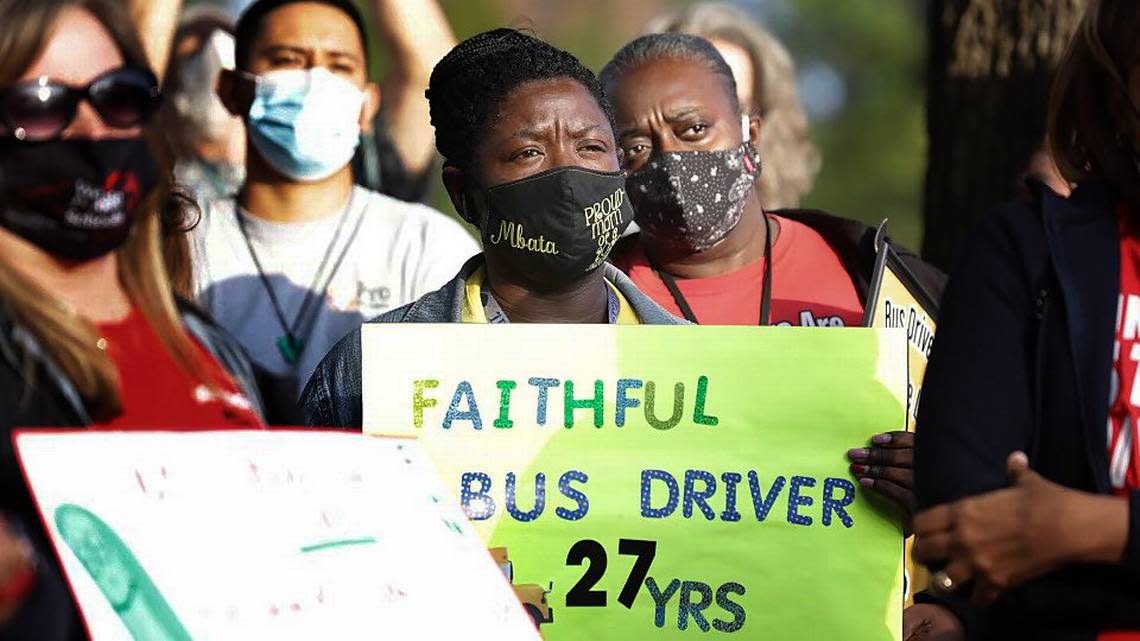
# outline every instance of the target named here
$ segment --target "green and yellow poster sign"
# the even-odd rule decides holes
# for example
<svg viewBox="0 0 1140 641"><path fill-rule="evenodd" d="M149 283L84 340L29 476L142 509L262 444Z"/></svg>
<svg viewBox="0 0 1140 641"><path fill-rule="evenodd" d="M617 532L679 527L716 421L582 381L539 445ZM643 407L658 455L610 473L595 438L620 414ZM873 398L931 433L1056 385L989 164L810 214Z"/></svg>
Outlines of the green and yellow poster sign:
<svg viewBox="0 0 1140 641"><path fill-rule="evenodd" d="M905 424L906 339L899 330L681 327L366 324L362 338L364 427L368 433L417 435L547 639L682 639L706 634L739 638L886 640L899 638L902 601L901 533L897 518L857 487L843 454L872 435Z"/></svg>

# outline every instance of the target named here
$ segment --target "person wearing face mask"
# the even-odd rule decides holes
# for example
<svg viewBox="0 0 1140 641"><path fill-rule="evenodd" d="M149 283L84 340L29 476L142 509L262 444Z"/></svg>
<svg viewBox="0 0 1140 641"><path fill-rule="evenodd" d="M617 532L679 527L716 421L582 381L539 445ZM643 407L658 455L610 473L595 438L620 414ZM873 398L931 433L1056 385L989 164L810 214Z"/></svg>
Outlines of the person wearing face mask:
<svg viewBox="0 0 1140 641"><path fill-rule="evenodd" d="M406 201L421 202L427 197L431 174L436 162L427 106L423 96L432 67L457 41L438 0L357 0L357 6L367 4L375 28L374 33L388 55L386 76L383 80L384 94L383 108L374 119L371 133L363 136L353 163L354 178L360 186ZM225 5L232 15L240 15L254 0L229 0Z"/></svg>
<svg viewBox="0 0 1140 641"><path fill-rule="evenodd" d="M600 74L614 105L624 166L629 172L626 186L642 233L624 239L615 251L614 262L647 294L672 313L703 324L845 327L861 325L876 253L876 231L864 224L813 211L791 210L766 211L754 187L763 162L755 146L762 122L742 113L731 69L708 40L689 34L667 33L642 36L622 48ZM908 516L913 508L910 461L913 435L905 432L875 434L869 446L851 450L852 469L864 486L875 489L902 506ZM906 250L895 249L935 298L941 291L943 276Z"/></svg>
<svg viewBox="0 0 1140 641"><path fill-rule="evenodd" d="M174 172L175 182L190 193L197 202L204 203L236 194L244 180L245 139L242 120L227 111L215 92L218 75L223 68L233 69L234 50L233 26L224 12L208 7L187 12L173 38L171 58L163 86L167 98L160 109L159 116L169 137L176 159Z"/></svg>
<svg viewBox="0 0 1140 641"><path fill-rule="evenodd" d="M366 319L409 302L444 283L461 263L478 250L474 241L456 222L425 206L402 202L353 185L352 159L362 132L372 121L379 104L379 89L367 79L365 36L361 15L348 0L258 0L241 16L236 30L235 71L224 70L219 79L218 94L229 111L244 118L247 133L246 180L238 196L208 203L193 236L196 299L239 339L263 372L263 387L274 423L296 423L298 395L316 364L334 343Z"/></svg>
<svg viewBox="0 0 1140 641"><path fill-rule="evenodd" d="M914 639L1047 639L1059 641L1140 640L1140 379L1140 4L1130 0L1092 0L1057 70L1049 101L1047 140L1065 181L1077 185L1068 199L1037 182L1032 199L1017 201L984 216L962 251L945 293L918 417L915 484L920 512L915 519L915 555L934 569L932 594L919 594L921 619L914 620Z"/></svg>
<svg viewBox="0 0 1140 641"><path fill-rule="evenodd" d="M819 326L860 326L875 255L875 228L815 211L797 210L767 211L753 184L767 159L760 157L755 146L764 122L742 112L732 71L711 43L697 36L677 32L645 35L624 46L603 69L600 77L614 103L624 167L629 171L628 189L642 233L624 240L615 251L614 260L644 291L669 310L697 323L716 324ZM936 299L941 290L943 276L900 247L896 249Z"/></svg>
<svg viewBox="0 0 1140 641"><path fill-rule="evenodd" d="M371 322L683 324L639 291L628 278L605 260L633 217L613 137L611 108L596 77L572 55L514 29L501 28L475 35L456 46L434 69L427 94L439 152L445 159L442 178L455 208L463 218L479 230L485 252L469 260L448 284L408 305L384 314ZM361 338L358 330L339 342L315 371L301 399L306 425L357 428L361 426Z"/></svg>
<svg viewBox="0 0 1140 641"><path fill-rule="evenodd" d="M12 447L12 430L26 427L131 430L137 429L254 428L263 425L253 372L240 347L221 330L172 294L161 250L161 211L179 206L142 133L160 100L159 87L120 3L113 0L0 0L0 177L0 639L81 640L85 635Z"/></svg>
<svg viewBox="0 0 1140 641"><path fill-rule="evenodd" d="M794 207L810 192L822 164L820 152L810 139L808 123L797 88L795 63L785 45L772 33L739 5L726 2L696 2L665 13L651 20L646 31L691 33L708 39L732 70L742 111L759 118L763 125L755 147L765 162L764 170L757 175L756 192L764 206L772 209Z"/></svg>

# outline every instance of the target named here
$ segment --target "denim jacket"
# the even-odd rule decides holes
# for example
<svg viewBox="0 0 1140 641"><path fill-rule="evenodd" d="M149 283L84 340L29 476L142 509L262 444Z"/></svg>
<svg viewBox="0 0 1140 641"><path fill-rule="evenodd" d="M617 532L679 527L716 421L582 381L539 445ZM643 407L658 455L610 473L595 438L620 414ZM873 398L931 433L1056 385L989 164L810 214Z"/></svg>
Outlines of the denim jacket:
<svg viewBox="0 0 1140 641"><path fill-rule="evenodd" d="M325 427L360 428L362 423L361 379L361 331L357 329L339 342L322 361L308 382L301 399L302 412L306 425ZM427 294L414 302L386 313L369 322L376 323L460 323L467 279L483 264L483 255L479 254L468 261L453 280L437 291ZM629 303L642 324L662 325L689 324L672 315L636 288L632 281L609 262L603 265L605 277Z"/></svg>

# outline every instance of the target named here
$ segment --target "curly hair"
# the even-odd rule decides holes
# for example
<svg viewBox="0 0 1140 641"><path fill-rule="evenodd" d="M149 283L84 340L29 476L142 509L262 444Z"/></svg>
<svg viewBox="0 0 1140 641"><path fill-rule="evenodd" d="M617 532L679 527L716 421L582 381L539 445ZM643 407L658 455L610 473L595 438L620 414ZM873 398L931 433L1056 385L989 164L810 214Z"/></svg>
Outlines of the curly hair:
<svg viewBox="0 0 1140 641"><path fill-rule="evenodd" d="M500 28L475 35L459 43L433 69L425 95L429 101L431 122L435 130L436 147L445 160L463 170L469 169L485 129L498 119L502 102L515 90L527 82L566 78L579 82L594 96L612 127L613 123L612 109L596 76L574 56L539 39L514 29Z"/></svg>
<svg viewBox="0 0 1140 641"><path fill-rule="evenodd" d="M795 65L788 51L776 37L753 20L743 11L729 4L704 2L693 5L675 14L654 20L649 25L649 32L685 32L738 45L747 53L753 69L752 105L746 105L744 109L762 120L758 151L766 166L757 179L758 193L764 206L772 209L796 206L802 196L810 191L822 164L820 152L809 138L807 119L802 107L795 80Z"/></svg>

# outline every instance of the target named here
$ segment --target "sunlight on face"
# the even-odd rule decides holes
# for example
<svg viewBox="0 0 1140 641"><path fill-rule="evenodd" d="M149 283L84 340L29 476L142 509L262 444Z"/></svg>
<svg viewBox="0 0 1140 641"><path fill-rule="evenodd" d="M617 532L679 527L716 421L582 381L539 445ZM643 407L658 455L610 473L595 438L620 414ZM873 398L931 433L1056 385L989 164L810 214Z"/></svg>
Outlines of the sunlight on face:
<svg viewBox="0 0 1140 641"><path fill-rule="evenodd" d="M33 80L45 76L55 81L74 87L84 87L101 74L122 66L124 62L121 52L108 32L93 14L83 9L71 6L61 11L42 53L22 75L20 80ZM138 136L139 128L117 129L106 126L90 105L84 100L79 106L74 120L63 133L63 137L102 138Z"/></svg>

